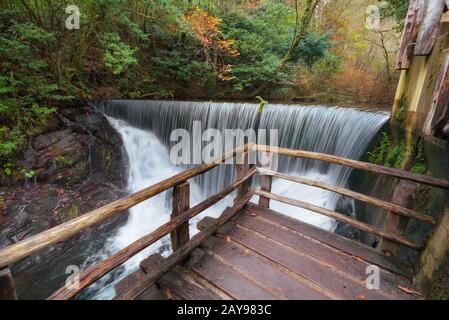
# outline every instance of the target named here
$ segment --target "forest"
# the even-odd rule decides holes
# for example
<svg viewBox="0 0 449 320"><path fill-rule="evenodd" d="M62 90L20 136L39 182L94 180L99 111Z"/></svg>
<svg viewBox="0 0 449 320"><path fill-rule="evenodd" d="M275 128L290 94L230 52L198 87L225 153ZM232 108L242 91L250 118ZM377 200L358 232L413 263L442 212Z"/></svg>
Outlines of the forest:
<svg viewBox="0 0 449 320"><path fill-rule="evenodd" d="M0 5L0 152L2 177L12 174L15 157L22 152L29 138L45 131L48 117L62 106L88 100L108 98L216 100L253 100L257 97L279 101L304 101L391 104L398 76L394 71L394 61L408 4L408 0L389 0L380 6L381 25L374 28L367 28L367 7L378 1L354 0L239 0L232 1L138 0L84 0L79 2L80 29L68 30L66 22L72 12L65 10L71 3L65 0L1 0ZM31 177L33 172L23 172Z"/></svg>

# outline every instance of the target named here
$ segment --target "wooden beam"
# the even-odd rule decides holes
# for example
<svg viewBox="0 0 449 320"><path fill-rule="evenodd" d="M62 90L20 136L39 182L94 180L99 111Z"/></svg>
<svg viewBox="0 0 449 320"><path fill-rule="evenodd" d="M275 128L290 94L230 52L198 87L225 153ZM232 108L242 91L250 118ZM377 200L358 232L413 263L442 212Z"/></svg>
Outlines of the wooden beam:
<svg viewBox="0 0 449 320"><path fill-rule="evenodd" d="M423 0L411 0L404 25L404 29L396 63L396 69L401 70L406 70L410 68L414 52L415 44L419 30L423 13L425 9L424 2Z"/></svg>
<svg viewBox="0 0 449 320"><path fill-rule="evenodd" d="M186 182L173 188L173 208L171 216L171 220L177 217L183 213L189 210L190 206L190 187L188 182ZM189 241L190 237L189 232L189 222L187 221L171 232L171 238L172 250L175 251L185 243Z"/></svg>
<svg viewBox="0 0 449 320"><path fill-rule="evenodd" d="M191 253L195 249L221 228L225 224L243 209L254 194L250 192L235 203L233 207L227 208L219 218L217 218L215 223L211 226L194 236L189 242L185 244L160 264L157 269L151 270L144 270L147 274L136 286L129 289L116 297L116 300L132 300L136 298L155 283L158 279L177 265Z"/></svg>
<svg viewBox="0 0 449 320"><path fill-rule="evenodd" d="M326 183L299 177L294 177L280 173L271 171L264 169L257 169L258 173L262 175L271 176L290 181L326 190L330 191L364 202L395 213L406 217L415 219L432 225L436 225L436 220L432 217L414 212L414 211L392 203L381 200L344 188L334 186ZM264 191L271 192L266 190L261 189Z"/></svg>
<svg viewBox="0 0 449 320"><path fill-rule="evenodd" d="M424 175L411 173L406 171L363 162L359 161L321 153L299 150L293 150L285 148L267 146L259 145L255 145L254 148L259 151L275 153L282 155L303 158L323 161L356 169L364 170L379 174L381 174L399 178L427 185L444 189L449 189L449 181L447 180Z"/></svg>
<svg viewBox="0 0 449 320"><path fill-rule="evenodd" d="M5 268L0 270L0 300L17 300L17 296L13 277L11 272L9 268Z"/></svg>
<svg viewBox="0 0 449 320"><path fill-rule="evenodd" d="M80 278L79 289L68 289L64 286L51 295L48 299L55 300L65 300L72 299L80 292L87 287L137 254L174 230L180 225L188 221L227 196L239 187L243 183L252 177L256 171L255 168L237 181L220 192L188 210L157 229L150 234L140 239L103 261L89 268L85 271L81 273Z"/></svg>
<svg viewBox="0 0 449 320"><path fill-rule="evenodd" d="M430 124L432 134L439 138L445 139L449 138L449 130L447 125L449 124L449 51L445 51L446 56L441 68L435 91L434 98L431 110L429 117L431 117L428 121Z"/></svg>
<svg viewBox="0 0 449 320"><path fill-rule="evenodd" d="M382 230L367 224L358 221L354 219L339 213L320 207L298 200L288 198L259 190L253 190L254 194L267 197L273 200L277 201L298 207L323 215L344 223L352 226L360 230L397 242L415 250L419 250L421 246L409 240L404 237L387 233Z"/></svg>
<svg viewBox="0 0 449 320"><path fill-rule="evenodd" d="M56 244L69 238L84 230L99 224L104 221L113 217L144 201L153 197L187 180L211 170L228 159L233 158L236 154L245 153L251 145L246 145L224 155L215 161L183 172L160 182L143 190L85 214L78 218L72 220L24 240L0 250L0 268L5 267L21 260L49 246Z"/></svg>
<svg viewBox="0 0 449 320"><path fill-rule="evenodd" d="M425 124L424 129L425 134L429 135L433 135L437 123L441 118L444 115L449 99L449 52L447 50L443 52L444 58L440 68L434 90L432 104L428 113Z"/></svg>
<svg viewBox="0 0 449 320"><path fill-rule="evenodd" d="M434 47L437 36L439 31L440 23L445 6L444 0L431 0L427 2L426 11L418 35L414 52L414 55L421 56L425 56L430 55Z"/></svg>

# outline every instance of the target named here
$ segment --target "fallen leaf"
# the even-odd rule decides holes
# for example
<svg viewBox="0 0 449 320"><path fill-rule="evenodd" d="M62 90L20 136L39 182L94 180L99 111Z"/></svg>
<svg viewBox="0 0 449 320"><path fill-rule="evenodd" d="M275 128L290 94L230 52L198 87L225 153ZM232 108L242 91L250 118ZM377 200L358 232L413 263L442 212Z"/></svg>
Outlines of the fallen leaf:
<svg viewBox="0 0 449 320"><path fill-rule="evenodd" d="M249 215L252 217L257 217L257 214L253 213Z"/></svg>
<svg viewBox="0 0 449 320"><path fill-rule="evenodd" d="M227 242L231 242L231 237L230 236L226 236L226 240Z"/></svg>
<svg viewBox="0 0 449 320"><path fill-rule="evenodd" d="M358 299L361 300L366 300L366 297L364 293L360 293L358 296Z"/></svg>

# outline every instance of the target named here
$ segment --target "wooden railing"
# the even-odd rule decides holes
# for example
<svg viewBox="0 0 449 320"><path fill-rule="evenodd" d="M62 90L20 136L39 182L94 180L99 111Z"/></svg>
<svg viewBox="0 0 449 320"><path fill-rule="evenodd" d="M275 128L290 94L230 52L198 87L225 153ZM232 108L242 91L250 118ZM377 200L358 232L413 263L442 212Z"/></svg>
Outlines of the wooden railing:
<svg viewBox="0 0 449 320"><path fill-rule="evenodd" d="M247 164L237 165L237 180L218 193L191 208L189 202L190 193L188 180L209 171L228 160L237 156L247 155L251 151L274 153L281 155L318 160L395 177L439 188L449 189L449 181L403 171L330 155L305 151L249 144L228 153L211 163L185 171L139 192L118 200L75 219L0 250L0 299L13 299L17 298L10 266L19 261L45 248L63 241L89 228L96 226L110 218L123 213L130 208L167 190L173 188L173 209L170 221L103 261L81 272L79 287L75 288L64 287L55 292L49 299L72 299L84 289L115 269L166 235L171 234L173 254L165 260L156 270L149 272L139 285L124 292L119 298L128 299L135 298L171 268L188 258L191 252L246 206L254 194L260 196L259 205L268 208L271 200L278 201L303 208L321 214L350 225L358 229L396 242L416 250L420 249L423 245L412 242L401 235L390 233L336 212L301 201L288 198L271 193L271 184L274 177L323 189L353 198L405 217L415 219L433 225L437 224L435 219L391 203L377 199L343 188L316 181L290 176ZM233 206L228 208L213 224L190 239L188 225L190 220L238 189L237 197ZM260 176L261 189L251 188L253 177L257 172Z"/></svg>

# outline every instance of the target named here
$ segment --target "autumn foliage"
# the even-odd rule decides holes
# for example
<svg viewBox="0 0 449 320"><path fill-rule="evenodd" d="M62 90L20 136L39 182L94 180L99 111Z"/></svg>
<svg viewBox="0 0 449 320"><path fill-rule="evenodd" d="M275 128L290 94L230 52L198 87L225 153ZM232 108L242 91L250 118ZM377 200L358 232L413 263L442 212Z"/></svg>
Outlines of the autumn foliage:
<svg viewBox="0 0 449 320"><path fill-rule="evenodd" d="M213 66L218 78L224 81L228 81L232 79L229 75L232 70L232 66L225 63L225 57L235 57L239 56L239 52L233 48L235 41L234 39L224 39L220 27L222 20L219 18L211 15L198 7L188 13L185 17L185 20L198 41L202 45L197 54L202 55L207 63Z"/></svg>

